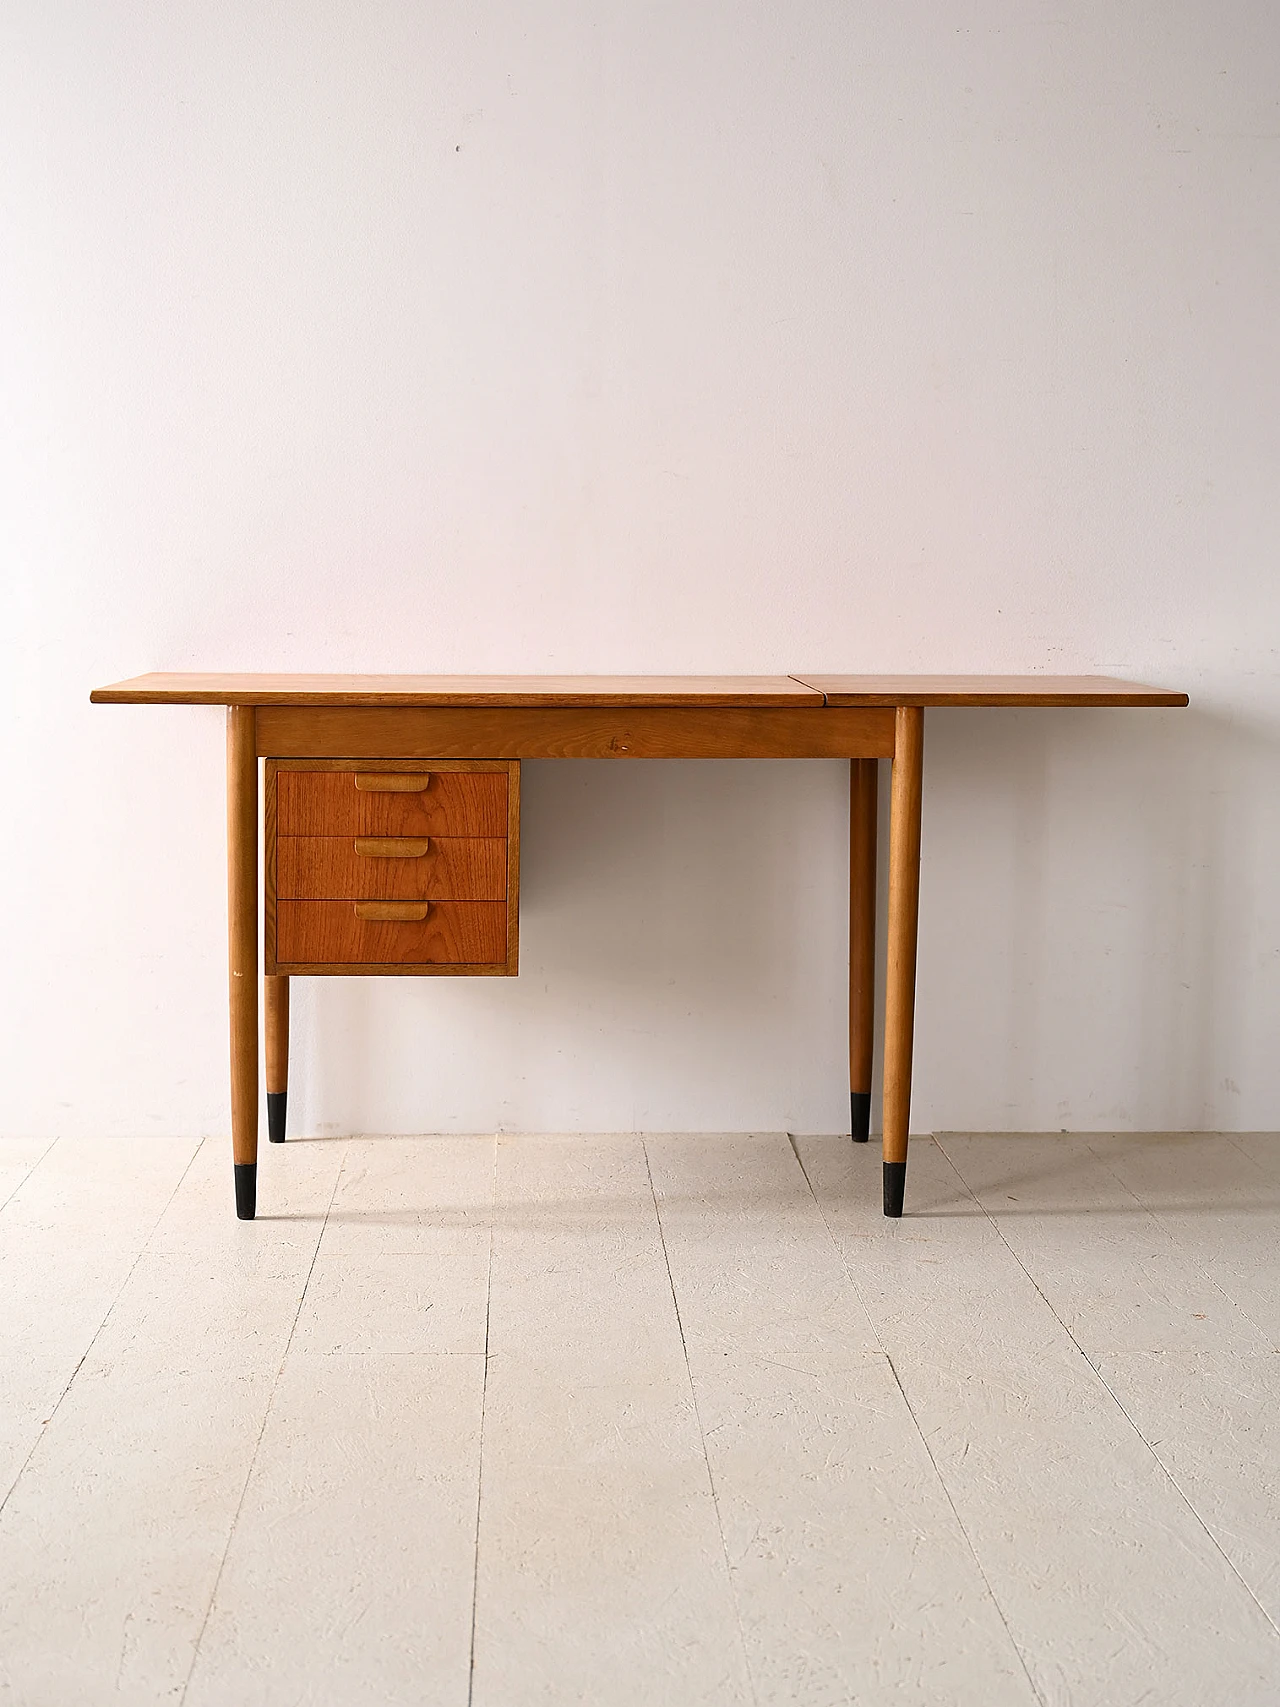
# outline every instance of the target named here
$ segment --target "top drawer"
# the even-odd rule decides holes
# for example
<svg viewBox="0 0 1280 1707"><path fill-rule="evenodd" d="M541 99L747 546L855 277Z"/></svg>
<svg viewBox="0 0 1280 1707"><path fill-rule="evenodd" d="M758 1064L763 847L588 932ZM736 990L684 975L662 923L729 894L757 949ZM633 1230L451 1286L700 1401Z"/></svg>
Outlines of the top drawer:
<svg viewBox="0 0 1280 1707"><path fill-rule="evenodd" d="M279 770L276 775L278 834L316 836L339 834L506 837L508 826L507 775L503 772L442 771L366 772L354 769L347 771Z"/></svg>

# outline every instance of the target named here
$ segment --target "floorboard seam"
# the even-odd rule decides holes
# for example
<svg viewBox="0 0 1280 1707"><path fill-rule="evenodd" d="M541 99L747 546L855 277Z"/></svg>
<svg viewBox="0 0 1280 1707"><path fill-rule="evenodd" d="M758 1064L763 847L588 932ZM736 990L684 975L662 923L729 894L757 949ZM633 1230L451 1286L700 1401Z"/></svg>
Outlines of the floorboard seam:
<svg viewBox="0 0 1280 1707"><path fill-rule="evenodd" d="M843 1252L815 1190L793 1135L787 1133L793 1152L848 1283L860 1301L884 1358L920 1440L948 1506L1026 1679L1034 1700L1041 1707L1046 1707L1045 1699L1037 1687L1020 1644L1014 1636L1002 1606L986 1573L974 1542L960 1514L905 1389L891 1355L883 1343L879 1328L845 1259Z"/></svg>
<svg viewBox="0 0 1280 1707"><path fill-rule="evenodd" d="M689 1360L686 1338L667 1247L661 1212L653 1180L651 1164L645 1139L641 1136L640 1141L674 1310L684 1359L694 1417L703 1451L708 1483L719 1535L745 1675L753 1704L758 1704L759 1699L747 1649L736 1583L728 1551L714 1474L712 1470L691 1367Z"/></svg>
<svg viewBox="0 0 1280 1707"><path fill-rule="evenodd" d="M1151 1220L1169 1243L1171 1250L1184 1258L1188 1256L1184 1246L1164 1222L1160 1211L1146 1203L1118 1174L1107 1159L1094 1148L1093 1144L1086 1141L1086 1149L1099 1165ZM1190 1260L1196 1272L1207 1285L1258 1334L1261 1342L1258 1350L1261 1354L1275 1349L1271 1336L1223 1287L1216 1276L1199 1255L1191 1255Z"/></svg>
<svg viewBox="0 0 1280 1707"><path fill-rule="evenodd" d="M483 1487L485 1414L487 1398L487 1382L490 1358L490 1334L494 1243L497 1203L498 1139L496 1135L493 1141L493 1160L489 1214L489 1238L486 1280L486 1309L480 1418L477 1448L477 1473L473 1585L467 1690L467 1704L471 1707L474 1691L477 1628L480 1551L480 1533Z"/></svg>
<svg viewBox="0 0 1280 1707"><path fill-rule="evenodd" d="M1280 1628L1225 1551L1190 1498L1170 1471L1104 1376L1101 1369L1089 1355L1005 1236L996 1217L990 1212L964 1180L957 1165L940 1143L939 1148L964 1188L1053 1316L1126 1423L1141 1442L1169 1486L1186 1507L1218 1556L1275 1635L1280 1639Z"/></svg>
<svg viewBox="0 0 1280 1707"><path fill-rule="evenodd" d="M223 1548L198 1635L193 1645L191 1662L178 1704L183 1707L196 1669L201 1648L256 1464L279 1384L314 1271L331 1210L345 1169L348 1152L344 1147L343 1158L335 1176L332 1190L316 1239L306 1277L300 1290L296 1308L262 1414L262 1419L246 1471L245 1477Z"/></svg>
<svg viewBox="0 0 1280 1707"><path fill-rule="evenodd" d="M27 1182L38 1167L42 1164L59 1140L54 1137L40 1154L30 1165L0 1204L0 1212L8 1205Z"/></svg>
<svg viewBox="0 0 1280 1707"><path fill-rule="evenodd" d="M84 1350L41 1426L37 1435L9 1487L0 1498L0 1513L2 1513L39 1446L46 1428L52 1424L71 1387L102 1333L134 1272L149 1248L159 1226L195 1162L206 1140L197 1141L192 1154L128 1268ZM46 1150L33 1169L48 1155Z"/></svg>
<svg viewBox="0 0 1280 1707"><path fill-rule="evenodd" d="M804 1181L834 1253L841 1272L863 1311L868 1325L875 1336L881 1354L888 1357L866 1299L856 1277L845 1261L839 1242L826 1216L808 1173L794 1135L788 1131L786 1136Z"/></svg>
<svg viewBox="0 0 1280 1707"><path fill-rule="evenodd" d="M956 1523L1026 1678L1034 1700L1042 1707L1046 1707L1045 1699L1036 1684L1021 1645L1015 1637L999 1598L986 1572L977 1549L956 1505L930 1444L910 1401L891 1355L885 1350L885 1359Z"/></svg>
<svg viewBox="0 0 1280 1707"><path fill-rule="evenodd" d="M1270 1171L1254 1156L1240 1144L1239 1139L1244 1136L1252 1136L1252 1134L1234 1133L1224 1133L1216 1135L1226 1139L1238 1153L1251 1163L1266 1180L1271 1181Z"/></svg>
<svg viewBox="0 0 1280 1707"><path fill-rule="evenodd" d="M1264 1355L1277 1349L1274 1336L1251 1312L1227 1291L1209 1265L1197 1254L1192 1258L1197 1272L1258 1335L1260 1340L1259 1353ZM1174 1250L1185 1255L1185 1241L1180 1241L1165 1223L1161 1210L1145 1203L1120 1177L1105 1159L1089 1144L1090 1152L1123 1189L1136 1199L1169 1240ZM1249 1161L1258 1167L1246 1153L1238 1150ZM1266 1177L1265 1172L1259 1167L1258 1171Z"/></svg>

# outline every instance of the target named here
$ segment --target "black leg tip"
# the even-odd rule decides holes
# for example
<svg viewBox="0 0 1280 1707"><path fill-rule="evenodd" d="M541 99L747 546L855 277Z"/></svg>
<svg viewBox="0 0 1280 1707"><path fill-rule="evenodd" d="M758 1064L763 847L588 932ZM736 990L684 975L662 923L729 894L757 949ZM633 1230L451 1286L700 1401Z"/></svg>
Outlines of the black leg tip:
<svg viewBox="0 0 1280 1707"><path fill-rule="evenodd" d="M905 1162L883 1162L883 1208L885 1217L898 1218L902 1217L905 1188L906 1166Z"/></svg>
<svg viewBox="0 0 1280 1707"><path fill-rule="evenodd" d="M255 1218L256 1210L256 1185L257 1163L234 1163L236 1209L237 1217L242 1220L251 1220Z"/></svg>
<svg viewBox="0 0 1280 1707"><path fill-rule="evenodd" d="M851 1134L854 1142L867 1142L869 1138L871 1106L871 1097L869 1092L851 1092Z"/></svg>
<svg viewBox="0 0 1280 1707"><path fill-rule="evenodd" d="M283 1143L285 1138L287 1090L275 1093L268 1092L266 1097L268 1122L268 1135L271 1143Z"/></svg>

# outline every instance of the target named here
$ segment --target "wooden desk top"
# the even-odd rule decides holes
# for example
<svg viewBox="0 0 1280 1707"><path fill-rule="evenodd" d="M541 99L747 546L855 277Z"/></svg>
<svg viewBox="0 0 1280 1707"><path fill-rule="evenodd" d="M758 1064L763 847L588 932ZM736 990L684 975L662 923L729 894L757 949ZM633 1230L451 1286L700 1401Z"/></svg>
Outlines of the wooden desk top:
<svg viewBox="0 0 1280 1707"><path fill-rule="evenodd" d="M93 703L412 707L464 706L542 708L637 707L741 707L1045 706L1108 707L1186 706L1186 694L1100 676L867 676L835 675L736 677L300 675L196 673L152 673L93 690Z"/></svg>
<svg viewBox="0 0 1280 1707"><path fill-rule="evenodd" d="M813 674L794 678L823 693L827 705L847 707L894 706L902 704L924 706L967 706L1098 707L1187 706L1187 694L1103 676L865 676Z"/></svg>
<svg viewBox="0 0 1280 1707"><path fill-rule="evenodd" d="M821 704L820 692L788 676L764 677L484 676L203 674L149 674L94 691L90 698L96 703L124 703L439 707L458 706L567 708L669 706L745 707Z"/></svg>

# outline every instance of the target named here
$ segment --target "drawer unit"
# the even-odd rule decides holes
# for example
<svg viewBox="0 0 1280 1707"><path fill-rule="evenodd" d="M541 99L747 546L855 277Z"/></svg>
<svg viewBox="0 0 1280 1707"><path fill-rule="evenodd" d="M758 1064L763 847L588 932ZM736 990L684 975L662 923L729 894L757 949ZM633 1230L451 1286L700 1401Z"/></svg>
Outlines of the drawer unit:
<svg viewBox="0 0 1280 1707"><path fill-rule="evenodd" d="M515 975L518 966L519 770L518 761L359 760L267 760L265 783L265 969L270 975L323 974Z"/></svg>

